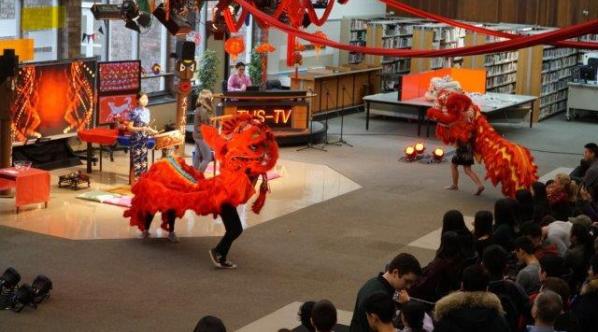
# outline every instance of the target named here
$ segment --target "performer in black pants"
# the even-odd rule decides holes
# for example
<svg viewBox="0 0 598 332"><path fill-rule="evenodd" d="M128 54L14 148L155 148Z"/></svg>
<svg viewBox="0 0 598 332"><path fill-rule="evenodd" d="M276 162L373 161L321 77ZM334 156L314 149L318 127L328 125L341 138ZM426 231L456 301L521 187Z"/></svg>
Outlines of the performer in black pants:
<svg viewBox="0 0 598 332"><path fill-rule="evenodd" d="M169 233L168 238L171 242L178 242L178 239L174 231L174 225L176 218L175 211L173 210L165 211L167 220ZM144 239L150 236L149 230L155 214L147 214L145 221L145 228L142 234Z"/></svg>
<svg viewBox="0 0 598 332"><path fill-rule="evenodd" d="M221 208L221 218L225 227L226 232L217 246L209 251L210 257L215 266L222 269L235 269L236 265L227 260L227 255L232 245L233 241L239 237L243 231L243 228L239 216L235 207L229 204L224 204Z"/></svg>

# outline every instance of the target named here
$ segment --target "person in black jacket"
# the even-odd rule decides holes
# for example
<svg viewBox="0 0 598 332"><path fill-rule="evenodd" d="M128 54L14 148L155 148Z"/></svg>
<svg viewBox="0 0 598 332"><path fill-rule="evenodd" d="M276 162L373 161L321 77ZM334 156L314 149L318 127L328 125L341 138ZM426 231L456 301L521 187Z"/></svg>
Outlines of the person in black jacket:
<svg viewBox="0 0 598 332"><path fill-rule="evenodd" d="M598 327L598 254L592 257L590 264L590 268L588 272L588 279L582 287L580 294L573 302L572 307L572 311L579 321L582 331L595 331L596 327Z"/></svg>
<svg viewBox="0 0 598 332"><path fill-rule="evenodd" d="M413 255L405 253L401 253L394 258L387 267L385 272L380 274L376 277L371 279L364 284L358 292L350 328L350 332L369 332L370 330L364 305L367 298L374 293L382 292L393 298L395 291L400 292L399 303L404 303L409 301L409 296L406 290L413 284L421 273L421 267L419 262Z"/></svg>
<svg viewBox="0 0 598 332"><path fill-rule="evenodd" d="M516 210L517 206L517 202L510 198L498 199L495 203L494 210L495 227L493 237L495 243L502 246L505 250L510 251L513 249L513 243L516 237L515 227L518 223Z"/></svg>
<svg viewBox="0 0 598 332"><path fill-rule="evenodd" d="M503 317L504 313L500 300L495 294L487 291L489 280L488 274L482 266L478 265L473 265L465 269L463 273L462 291L458 291L448 295L437 302L435 308L434 312L437 323L434 330L436 332L509 332L510 330L508 325Z"/></svg>
<svg viewBox="0 0 598 332"><path fill-rule="evenodd" d="M491 245L484 251L482 262L489 274L490 280L488 290L498 296L505 313L505 318L512 331L517 331L522 327L526 317L529 313L530 307L530 303L527 295L524 289L519 285L505 277L505 272L507 267L508 253L501 247L497 245Z"/></svg>
<svg viewBox="0 0 598 332"><path fill-rule="evenodd" d="M464 260L460 253L460 240L458 234L453 231L448 231L443 234L441 238L441 243L434 259L423 269L422 276L410 290L409 293L415 297L434 302L453 291L459 289Z"/></svg>
<svg viewBox="0 0 598 332"><path fill-rule="evenodd" d="M492 212L483 210L476 213L474 219L474 227L475 247L478 257L482 257L485 249L489 246L495 244L492 237L493 229L492 230L493 217Z"/></svg>

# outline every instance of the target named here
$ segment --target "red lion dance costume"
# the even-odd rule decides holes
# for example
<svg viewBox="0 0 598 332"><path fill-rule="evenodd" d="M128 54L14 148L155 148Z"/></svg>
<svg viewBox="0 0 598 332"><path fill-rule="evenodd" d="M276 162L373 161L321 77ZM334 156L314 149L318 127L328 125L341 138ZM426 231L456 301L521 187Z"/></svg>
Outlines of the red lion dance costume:
<svg viewBox="0 0 598 332"><path fill-rule="evenodd" d="M206 143L215 151L216 160L220 161L220 174L210 179L206 179L201 172L186 164L182 158L167 157L153 164L147 173L143 174L131 189L134 195L130 209L124 211L124 216L130 218L130 224L144 231L146 219L158 212L162 213L162 228L168 230L168 218L176 217L181 218L188 209L199 215L219 215L224 204L235 206L246 203L255 192L254 185L260 175L263 179L258 198L251 208L255 213L259 213L264 204L268 189L266 173L275 166L278 158L278 147L273 134L268 127L250 115L242 115L223 122L222 134L219 134L216 128L202 125L201 130Z"/></svg>
<svg viewBox="0 0 598 332"><path fill-rule="evenodd" d="M463 94L445 90L440 92L438 96L437 105L427 111L427 118L437 121L436 136L446 144L464 143L469 141L474 136L474 150L477 160L482 160L487 171L485 179L490 179L495 187L500 181L502 185L502 192L505 196L514 197L517 190L529 188L533 182L537 181L537 167L533 161L533 157L527 148L513 143L499 135L488 122L481 112L478 106L473 103L470 98Z"/></svg>

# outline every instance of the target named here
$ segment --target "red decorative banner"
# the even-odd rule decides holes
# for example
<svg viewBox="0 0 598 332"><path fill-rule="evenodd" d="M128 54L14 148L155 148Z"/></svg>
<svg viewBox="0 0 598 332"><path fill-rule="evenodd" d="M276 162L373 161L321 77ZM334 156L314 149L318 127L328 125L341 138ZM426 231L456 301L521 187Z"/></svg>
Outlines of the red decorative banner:
<svg viewBox="0 0 598 332"><path fill-rule="evenodd" d="M293 34L299 38L307 40L313 43L320 44L336 48L355 52L375 55L399 57L445 57L478 55L483 54L504 52L532 46L557 42L591 33L598 33L598 20L594 20L587 22L567 27L530 36L520 37L512 40L490 43L474 46L449 49L435 50L410 50L378 48L344 44L326 39L320 38L311 34L285 24L258 9L246 0L233 0L252 14L256 18L289 34ZM593 45L593 47L598 49L598 45ZM584 46L581 48L593 48Z"/></svg>

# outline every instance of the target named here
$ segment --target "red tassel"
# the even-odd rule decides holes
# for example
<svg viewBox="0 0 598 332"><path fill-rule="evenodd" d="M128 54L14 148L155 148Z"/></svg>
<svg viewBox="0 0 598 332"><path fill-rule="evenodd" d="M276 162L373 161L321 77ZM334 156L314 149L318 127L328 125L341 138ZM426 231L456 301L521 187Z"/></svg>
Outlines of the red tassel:
<svg viewBox="0 0 598 332"><path fill-rule="evenodd" d="M252 206L252 210L254 213L259 214L264 205L265 205L266 195L270 190L267 182L267 178L264 174L263 177L262 183L260 186L260 190L259 195L255 202L254 202Z"/></svg>

